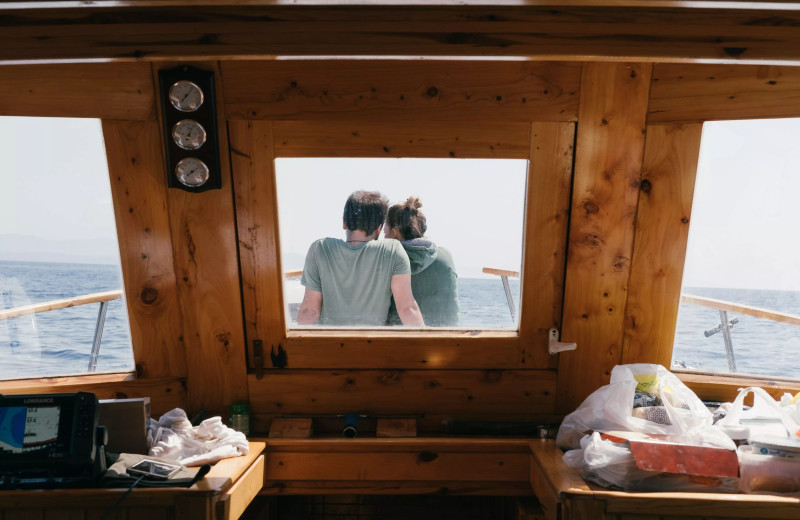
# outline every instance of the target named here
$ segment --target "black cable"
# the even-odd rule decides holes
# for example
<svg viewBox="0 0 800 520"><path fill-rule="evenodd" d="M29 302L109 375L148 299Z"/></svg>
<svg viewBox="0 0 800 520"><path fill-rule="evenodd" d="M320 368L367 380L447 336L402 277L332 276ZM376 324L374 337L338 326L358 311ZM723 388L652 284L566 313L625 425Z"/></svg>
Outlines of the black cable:
<svg viewBox="0 0 800 520"><path fill-rule="evenodd" d="M116 502L105 511L99 518L99 520L105 520L108 514L118 507L120 504L140 482L144 479L146 475L141 475L138 479L131 484L131 485Z"/></svg>

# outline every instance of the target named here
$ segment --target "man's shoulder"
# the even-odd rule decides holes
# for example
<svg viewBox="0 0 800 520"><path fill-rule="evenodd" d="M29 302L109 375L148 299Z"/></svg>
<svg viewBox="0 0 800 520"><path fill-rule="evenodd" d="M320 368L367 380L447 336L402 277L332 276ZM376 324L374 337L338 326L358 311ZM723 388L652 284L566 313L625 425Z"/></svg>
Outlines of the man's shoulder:
<svg viewBox="0 0 800 520"><path fill-rule="evenodd" d="M391 239L376 240L369 244L370 247L376 250L381 251L388 252L392 254L398 254L402 256L407 256L407 254L401 243L397 240Z"/></svg>

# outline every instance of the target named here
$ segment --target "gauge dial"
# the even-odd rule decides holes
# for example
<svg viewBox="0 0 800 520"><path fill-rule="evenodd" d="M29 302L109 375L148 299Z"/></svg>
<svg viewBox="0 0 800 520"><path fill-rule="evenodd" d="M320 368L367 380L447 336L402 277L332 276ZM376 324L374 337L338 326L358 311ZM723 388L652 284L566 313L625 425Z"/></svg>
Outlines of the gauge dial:
<svg viewBox="0 0 800 520"><path fill-rule="evenodd" d="M198 85L191 81L185 80L181 80L174 83L169 90L169 99L172 106L181 111L186 112L192 112L197 110L204 103L204 95L202 90Z"/></svg>
<svg viewBox="0 0 800 520"><path fill-rule="evenodd" d="M202 160L192 157L187 157L179 161L175 168L175 176L180 183L188 187L195 188L199 187L206 183L209 179L210 173L208 166Z"/></svg>
<svg viewBox="0 0 800 520"><path fill-rule="evenodd" d="M175 124L172 130L172 138L176 145L185 150L196 150L202 146L206 141L207 135L203 126L196 121L189 119L184 119Z"/></svg>

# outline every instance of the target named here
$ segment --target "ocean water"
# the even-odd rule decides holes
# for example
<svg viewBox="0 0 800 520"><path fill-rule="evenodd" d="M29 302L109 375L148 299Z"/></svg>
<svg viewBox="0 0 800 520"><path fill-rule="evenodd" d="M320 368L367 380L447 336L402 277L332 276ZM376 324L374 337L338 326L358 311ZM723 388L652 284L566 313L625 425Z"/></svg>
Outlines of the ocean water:
<svg viewBox="0 0 800 520"><path fill-rule="evenodd" d="M780 376L786 378L800 378L800 326L728 312L728 319L739 318L731 330L731 337L737 372L757 375ZM728 372L724 340L721 332L706 338L703 332L720 324L719 310L690 304L680 303L673 356L673 368L684 367L711 372ZM684 288L683 293L732 302L794 315L800 315L800 291L778 291L710 288Z"/></svg>
<svg viewBox="0 0 800 520"><path fill-rule="evenodd" d="M100 304L91 304L0 321L0 380L33 377L59 376L86 373ZM118 266L107 265L19 262L0 261L0 310L74 296L119 289L122 284ZM732 330L732 339L738 373L800 378L800 327L747 316L729 313L729 318L739 318ZM673 358L673 368L683 367L712 372L728 372L722 333L706 338L702 332L719 324L719 312L713 309L682 303L680 307ZM459 282L460 326L470 328L515 329L500 278L480 279L460 278ZM134 366L124 300L113 300L109 304L97 367L97 373L133 370ZM685 288L686 293L729 301L800 315L800 292L727 289ZM509 279L515 307L519 311L519 279Z"/></svg>
<svg viewBox="0 0 800 520"><path fill-rule="evenodd" d="M100 303L94 303L0 321L0 380L31 377L62 376L87 373ZM122 285L119 266L108 265L0 261L0 309L7 309L59 299L119 289ZM130 371L134 366L126 309L123 299L109 301L96 369L96 373Z"/></svg>

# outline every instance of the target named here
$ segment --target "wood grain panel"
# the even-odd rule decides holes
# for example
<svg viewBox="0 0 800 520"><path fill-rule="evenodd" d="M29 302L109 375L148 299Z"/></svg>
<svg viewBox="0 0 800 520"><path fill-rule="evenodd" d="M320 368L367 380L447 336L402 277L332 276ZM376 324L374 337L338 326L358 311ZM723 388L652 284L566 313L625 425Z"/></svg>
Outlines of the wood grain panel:
<svg viewBox="0 0 800 520"><path fill-rule="evenodd" d="M529 456L525 454L499 453L443 453L423 448L420 452L400 453L371 452L347 453L269 453L265 470L266 480L290 481L305 480L393 481L474 481L527 482L529 478Z"/></svg>
<svg viewBox="0 0 800 520"><path fill-rule="evenodd" d="M557 360L548 353L549 328L555 327L560 329L564 273L566 260L566 245L572 175L574 132L574 124L540 123L532 124L526 204L523 289L520 313L520 336L523 342L521 360L526 368L555 368Z"/></svg>
<svg viewBox="0 0 800 520"><path fill-rule="evenodd" d="M186 376L186 368L181 311L178 304L172 240L168 211L166 205L167 193L159 128L155 121L141 122L103 121L103 129L120 253L120 258L135 362L140 377Z"/></svg>
<svg viewBox="0 0 800 520"><path fill-rule="evenodd" d="M580 79L580 63L511 61L507 62L470 61L370 60L266 61L226 61L221 66L226 82L226 103L229 118L284 120L338 120L343 121L460 120L467 119L487 121L575 121L577 117L578 88Z"/></svg>
<svg viewBox="0 0 800 520"><path fill-rule="evenodd" d="M690 518L707 519L711 518L730 519L796 519L800 500L796 497L787 497L763 495L704 493L639 493L633 494L621 492L601 492L596 495L605 505L607 512L611 514L623 514L622 518L628 518L628 514L651 515L655 518L671 516L675 518Z"/></svg>
<svg viewBox="0 0 800 520"><path fill-rule="evenodd" d="M377 482L357 481L269 481L265 481L260 495L419 495L474 495L497 496L533 496L529 483L525 482L467 481L439 481L435 482L401 481L381 481Z"/></svg>
<svg viewBox="0 0 800 520"><path fill-rule="evenodd" d="M553 413L555 380L555 372L540 370L513 371L509 370L396 370L392 371L366 370L329 371L323 370L294 370L285 372L270 370L261 381L249 375L251 409L266 413L301 414L357 412L370 415L436 413L465 417L507 416L514 415L520 420L531 415Z"/></svg>
<svg viewBox="0 0 800 520"><path fill-rule="evenodd" d="M382 369L411 368L459 368L487 369L502 368L515 368L519 366L520 338L516 332L473 331L388 332L376 331L361 331L344 335L341 331L309 332L292 332L280 343L286 354L286 368L351 369L377 368Z"/></svg>
<svg viewBox="0 0 800 520"><path fill-rule="evenodd" d="M166 190L179 298L186 334L183 338L186 351L190 412L205 410L208 415L227 414L228 406L235 401L247 401L246 364L236 239L230 162L221 160L222 188L196 193L175 189ZM197 64L199 68L215 71L219 113L225 113L221 103L223 88L216 64ZM220 119L218 130L220 137L220 153L223 158L228 156L227 128L224 121ZM176 64L164 63L160 67L168 68Z"/></svg>
<svg viewBox="0 0 800 520"><path fill-rule="evenodd" d="M648 125L640 191L625 324L622 363L657 363L671 367L673 341L676 327L686 249L702 130L702 124L683 125Z"/></svg>
<svg viewBox="0 0 800 520"><path fill-rule="evenodd" d="M647 124L694 122L710 120L741 119L772 117L800 117L800 68L764 65L754 66L669 64L657 64L654 68Z"/></svg>
<svg viewBox="0 0 800 520"><path fill-rule="evenodd" d="M530 146L530 123L452 122L392 122L388 123L307 121L277 121L273 123L275 155L281 157L376 157L527 158Z"/></svg>
<svg viewBox="0 0 800 520"><path fill-rule="evenodd" d="M621 361L622 336L642 157L648 92L652 65L617 63L586 63L583 70L572 206L564 303L562 341L577 342L577 351L560 354L559 362L558 409L562 412L572 411L588 394L607 382L611 369Z"/></svg>
<svg viewBox="0 0 800 520"><path fill-rule="evenodd" d="M217 518L224 519L238 519L242 514L250 503L260 491L264 483L265 471L264 456L259 456L255 463L252 464L244 475L234 484L232 488L222 496L216 506Z"/></svg>
<svg viewBox="0 0 800 520"><path fill-rule="evenodd" d="M105 58L137 60L272 56L423 56L493 56L556 59L605 59L739 62L774 61L800 63L800 35L796 29L800 15L793 9L731 9L687 9L684 3L631 8L624 3L610 5L462 6L306 6L276 5L192 6L192 16L187 18L185 6L175 5L140 7L132 17L128 7L107 4L89 9L67 2L61 9L56 2L47 9L0 9L0 61Z"/></svg>
<svg viewBox="0 0 800 520"><path fill-rule="evenodd" d="M236 216L238 227L239 258L241 270L246 335L251 361L253 340L261 339L267 352L276 349L285 334L285 324L283 300L283 284L278 227L277 195L275 181L272 127L270 121L229 121L231 161L236 207Z"/></svg>
<svg viewBox="0 0 800 520"><path fill-rule="evenodd" d="M145 63L83 63L79 64L56 64L4 66L0 73L0 115L11 116L66 117L137 120L155 120L154 89L149 65Z"/></svg>
<svg viewBox="0 0 800 520"><path fill-rule="evenodd" d="M135 379L112 382L90 382L77 377L65 382L65 378L54 378L51 384L47 380L29 381L13 381L5 382L0 390L2 394L11 395L46 393L68 393L82 391L95 393L99 399L119 399L145 397L151 397L151 416L156 419L161 415L174 408L182 408L186 409L188 401L187 396L186 383L185 379L169 378Z"/></svg>

